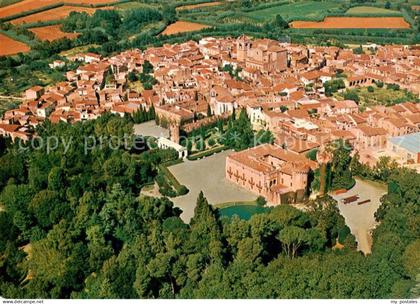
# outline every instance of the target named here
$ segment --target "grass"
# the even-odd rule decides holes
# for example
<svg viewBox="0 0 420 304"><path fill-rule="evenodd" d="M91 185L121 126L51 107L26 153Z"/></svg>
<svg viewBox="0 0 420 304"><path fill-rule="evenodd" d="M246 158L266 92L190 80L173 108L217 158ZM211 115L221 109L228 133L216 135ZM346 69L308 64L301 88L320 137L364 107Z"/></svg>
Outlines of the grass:
<svg viewBox="0 0 420 304"><path fill-rule="evenodd" d="M356 15L361 14L359 15L370 14L382 14L387 15L394 14L398 16L402 14L398 11L378 7L366 6L355 6L357 7L353 7L346 11L346 15Z"/></svg>
<svg viewBox="0 0 420 304"><path fill-rule="evenodd" d="M379 88L374 85L371 86L374 87L374 92L369 92L367 87L365 87L354 89L359 96L360 100L359 102L359 106L364 107L368 106L381 105L391 105L399 103L406 101L415 101L415 96L405 90L401 89L396 91L386 88L385 84L383 88ZM335 96L339 99L343 100L343 93L337 93Z"/></svg>
<svg viewBox="0 0 420 304"><path fill-rule="evenodd" d="M90 48L96 48L100 46L96 44L88 44L90 45L79 46L81 47L76 47L66 51L61 52L59 55L62 56L73 56L80 53L85 53Z"/></svg>
<svg viewBox="0 0 420 304"><path fill-rule="evenodd" d="M289 21L294 20L308 20L312 19L317 20L321 20L330 13L328 12L339 11L340 7L341 7L339 3L335 2L320 2L309 1L303 2L294 3L272 7L260 10L257 10L246 13L249 16L263 22L273 19L277 14L281 15L285 19Z"/></svg>
<svg viewBox="0 0 420 304"><path fill-rule="evenodd" d="M4 99L0 98L0 115L1 117L4 113L5 112L11 109L13 109L17 107L20 103L20 101L11 99Z"/></svg>
<svg viewBox="0 0 420 304"><path fill-rule="evenodd" d="M137 2L127 2L123 3L118 3L114 5L112 5L119 9L124 10L134 9L143 8L148 7L146 8L151 8L154 6L145 3Z"/></svg>
<svg viewBox="0 0 420 304"><path fill-rule="evenodd" d="M136 81L134 82L129 82L128 84L128 88L132 90L134 90L140 93L143 92L144 89L142 83L140 81Z"/></svg>

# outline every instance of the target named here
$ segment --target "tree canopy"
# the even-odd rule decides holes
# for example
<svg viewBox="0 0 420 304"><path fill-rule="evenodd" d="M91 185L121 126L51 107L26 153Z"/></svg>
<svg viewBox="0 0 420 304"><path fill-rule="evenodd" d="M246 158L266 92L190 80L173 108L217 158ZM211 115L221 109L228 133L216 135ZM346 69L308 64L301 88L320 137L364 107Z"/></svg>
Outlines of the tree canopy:
<svg viewBox="0 0 420 304"><path fill-rule="evenodd" d="M0 161L8 170L1 170L0 201L5 210L0 213L0 294L7 298L272 298L399 298L419 296L415 287L418 276L420 179L417 173L407 170L394 169L390 172L377 174L389 183L389 190L375 216L380 223L374 232L372 254L366 257L356 251L355 241L338 209L335 201L327 195L310 203L306 212L287 205L281 205L245 220L223 217L207 200L204 193L199 194L193 218L186 224L180 218L181 211L167 198L155 198L142 195L140 191L143 185L151 182L156 177L158 165L177 156L172 150L151 150L135 155L122 142L110 148L111 139L123 139L125 134L132 136L131 120L103 114L99 119L73 125L44 123L38 130L39 137L57 136L68 142L72 139L70 146L59 145L55 150L47 152L46 148L18 150L16 145L9 143ZM333 180L349 168L351 160L346 151L337 151L337 158L332 160ZM246 138L250 135L243 113L230 124ZM345 246L342 250L333 249L338 241ZM102 138L102 146L92 144L93 140ZM233 142L241 148L248 139ZM90 138L89 150L84 144L85 138ZM20 159L22 164L12 164ZM266 203L260 199L259 205ZM340 178L336 183L341 186Z"/></svg>

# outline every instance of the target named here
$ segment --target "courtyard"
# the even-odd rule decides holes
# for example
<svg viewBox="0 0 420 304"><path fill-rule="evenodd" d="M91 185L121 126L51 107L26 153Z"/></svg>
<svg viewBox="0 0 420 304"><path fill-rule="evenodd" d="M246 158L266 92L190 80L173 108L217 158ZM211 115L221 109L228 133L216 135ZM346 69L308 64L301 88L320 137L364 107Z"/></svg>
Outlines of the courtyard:
<svg viewBox="0 0 420 304"><path fill-rule="evenodd" d="M346 224L350 229L355 238L358 243L358 250L359 250L366 254L371 253L372 239L371 232L377 224L374 217L374 214L380 205L380 199L387 191L386 186L375 182L356 179L356 183L354 187L345 193L337 195L332 195L334 199L338 201L338 207L341 214L345 219ZM352 196L357 194L360 198L355 202L345 204L340 200ZM367 204L358 205L357 203L366 200L371 200Z"/></svg>
<svg viewBox="0 0 420 304"><path fill-rule="evenodd" d="M210 204L216 205L224 202L245 201L251 201L257 199L256 195L229 182L225 178L225 165L226 157L234 151L228 150L199 160L191 161L186 160L183 163L172 166L168 168L181 184L185 185L190 190L187 195L171 198L175 205L183 210L181 217L184 222L189 222L194 214L194 209L196 205L196 201L200 191L202 191Z"/></svg>
<svg viewBox="0 0 420 304"><path fill-rule="evenodd" d="M134 127L134 134L136 135L140 135L144 136L149 137L149 136L157 138L160 137L165 137L165 138L169 137L169 133L168 129L163 128L157 125L156 124L154 120L146 122L139 124L135 124Z"/></svg>

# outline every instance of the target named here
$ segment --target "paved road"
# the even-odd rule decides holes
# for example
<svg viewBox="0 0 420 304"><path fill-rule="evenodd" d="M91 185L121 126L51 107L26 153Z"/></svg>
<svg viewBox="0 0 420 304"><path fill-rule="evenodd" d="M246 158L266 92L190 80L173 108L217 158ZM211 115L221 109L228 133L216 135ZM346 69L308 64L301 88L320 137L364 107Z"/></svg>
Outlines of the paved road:
<svg viewBox="0 0 420 304"><path fill-rule="evenodd" d="M374 214L380 205L380 198L388 191L384 185L378 183L356 179L356 185L346 193L332 196L338 201L338 207L352 233L355 237L358 244L358 250L359 250L366 254L371 253L371 247L372 243L371 232L377 223L374 218ZM346 205L340 202L341 199L351 196L358 194L360 198L358 201L363 201L369 199L372 201L362 205L358 205L356 201Z"/></svg>
<svg viewBox="0 0 420 304"><path fill-rule="evenodd" d="M196 200L200 191L202 190L210 204L219 204L223 202L242 201L250 201L256 199L256 195L230 182L225 179L225 163L226 157L233 151L225 151L200 160L192 161L187 160L183 163L170 167L169 168L181 184L185 184L190 191L187 195L171 199L175 205L183 210L181 217L185 222L189 222L194 213L194 209L196 205Z"/></svg>

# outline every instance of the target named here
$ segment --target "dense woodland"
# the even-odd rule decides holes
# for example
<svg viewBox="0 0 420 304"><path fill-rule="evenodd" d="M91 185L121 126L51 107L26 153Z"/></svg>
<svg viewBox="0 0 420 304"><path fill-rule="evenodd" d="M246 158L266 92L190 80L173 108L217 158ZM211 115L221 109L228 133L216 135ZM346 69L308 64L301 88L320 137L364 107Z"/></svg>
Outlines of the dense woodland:
<svg viewBox="0 0 420 304"><path fill-rule="evenodd" d="M415 297L419 295L420 229L419 199L420 195L420 174L392 167L366 168L360 165L356 158L335 164L347 166L356 174L374 179L380 179L389 183L389 191L376 215L380 223L374 232L373 253L366 257L356 251L356 244L334 202L328 195L311 202L310 212L303 212L287 205L278 206L262 214L254 215L249 221L220 217L217 210L208 204L204 193L198 197L194 216L188 225L179 218L181 211L166 198L158 199L138 195L142 186L154 179L158 165L175 157L172 150L151 150L141 153L117 140L132 132L132 121L105 114L97 120L71 125L62 123L54 125L46 123L39 127L38 145L26 146L0 141L0 202L5 211L0 213L0 293L3 297L22 298L290 298L396 298ZM48 152L42 144L50 136L57 136L61 143L58 148ZM102 144L86 149L85 143L86 137L91 142L102 138ZM333 249L337 241L344 245L343 250ZM115 149L108 148L110 141Z"/></svg>

